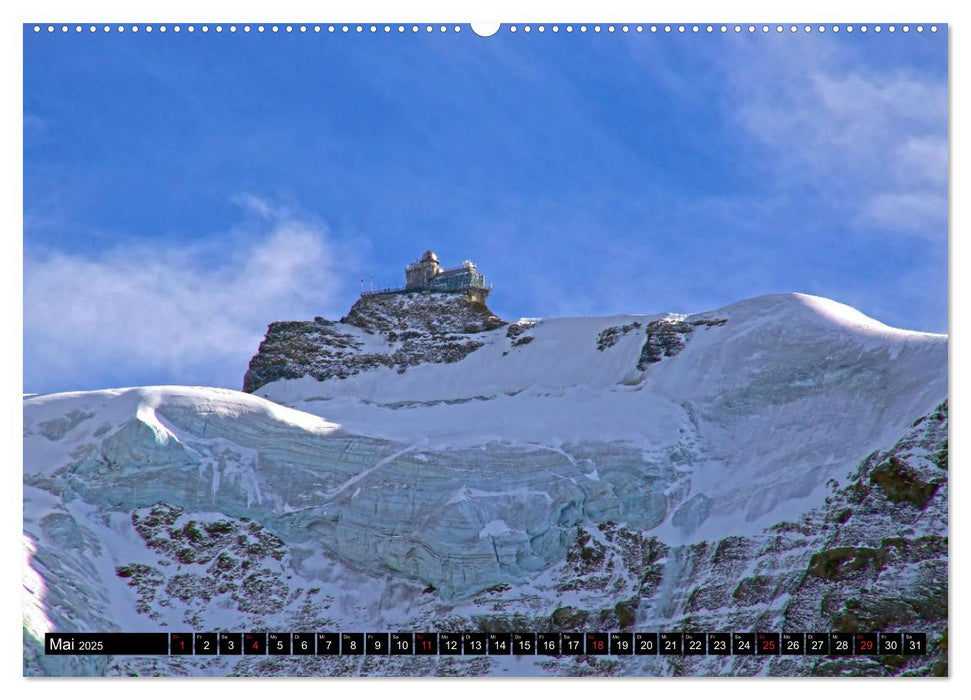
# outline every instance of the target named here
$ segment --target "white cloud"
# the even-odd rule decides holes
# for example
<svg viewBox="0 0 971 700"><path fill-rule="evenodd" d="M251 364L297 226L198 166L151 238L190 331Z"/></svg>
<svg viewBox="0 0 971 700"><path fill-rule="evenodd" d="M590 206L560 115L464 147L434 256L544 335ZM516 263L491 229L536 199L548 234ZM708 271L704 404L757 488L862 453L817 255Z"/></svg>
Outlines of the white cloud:
<svg viewBox="0 0 971 700"><path fill-rule="evenodd" d="M883 193L872 196L866 202L862 212L862 217L880 225L888 230L903 231L936 239L935 234L946 220L947 212L947 201L943 195L933 192L914 193L905 191L904 193Z"/></svg>
<svg viewBox="0 0 971 700"><path fill-rule="evenodd" d="M895 174L899 181L910 181L916 184L922 183L935 188L946 188L948 179L948 142L943 136L912 137L905 140L897 146L892 162L897 170Z"/></svg>
<svg viewBox="0 0 971 700"><path fill-rule="evenodd" d="M938 237L946 233L947 154L947 79L896 70L883 72L854 66L853 60L832 47L797 50L793 44L793 50L774 56L772 60L748 60L730 76L736 83L734 110L743 128L774 153L771 160L778 164L777 177L786 185L806 184L855 212L856 220L888 226L887 232Z"/></svg>
<svg viewBox="0 0 971 700"><path fill-rule="evenodd" d="M179 243L130 244L91 256L56 253L24 260L24 391L41 391L99 387L138 376L139 381L216 384L239 389L249 358L254 354L269 322L331 314L342 282L337 263L342 254L321 224L274 208L252 197L247 210L259 214L260 222L190 246Z"/></svg>

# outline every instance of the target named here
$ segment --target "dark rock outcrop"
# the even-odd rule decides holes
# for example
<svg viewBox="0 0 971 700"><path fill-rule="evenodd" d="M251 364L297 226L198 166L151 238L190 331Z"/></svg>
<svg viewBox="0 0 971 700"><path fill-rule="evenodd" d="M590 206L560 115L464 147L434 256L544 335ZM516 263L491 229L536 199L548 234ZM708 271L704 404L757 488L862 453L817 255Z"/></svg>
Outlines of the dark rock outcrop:
<svg viewBox="0 0 971 700"><path fill-rule="evenodd" d="M294 379L308 375L322 381L333 378L344 378L382 366L404 372L409 367L424 363L447 363L459 361L483 345L474 336L506 325L484 304L459 295L414 293L364 296L357 301L346 316L336 323L319 317L311 322L292 321L271 323L257 354L251 359L242 390L252 393L264 385L279 379Z"/></svg>
<svg viewBox="0 0 971 700"><path fill-rule="evenodd" d="M683 350L688 339L697 326L707 328L724 325L728 319L697 319L691 322L673 319L658 319L647 324L646 337L637 365L638 370L643 371L651 364L658 362L664 357L674 357ZM605 343L602 337L598 344L598 348Z"/></svg>

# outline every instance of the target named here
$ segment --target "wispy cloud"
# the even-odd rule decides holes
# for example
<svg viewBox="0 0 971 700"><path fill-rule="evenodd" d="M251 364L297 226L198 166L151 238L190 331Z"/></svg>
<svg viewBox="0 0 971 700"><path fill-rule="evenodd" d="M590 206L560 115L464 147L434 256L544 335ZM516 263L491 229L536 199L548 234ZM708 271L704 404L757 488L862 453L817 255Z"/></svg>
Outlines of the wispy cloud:
<svg viewBox="0 0 971 700"><path fill-rule="evenodd" d="M332 314L342 285L336 267L346 253L321 223L253 196L239 199L249 215L235 230L189 245L161 242L130 244L89 255L54 252L24 260L24 391L44 391L104 387L119 381L149 383L213 383L238 389L247 365L270 321Z"/></svg>
<svg viewBox="0 0 971 700"><path fill-rule="evenodd" d="M895 170L894 175L900 182L909 182L915 185L924 185L930 188L946 188L948 176L948 143L945 135L935 135L909 138L901 142L896 148L891 159Z"/></svg>
<svg viewBox="0 0 971 700"><path fill-rule="evenodd" d="M886 228L886 232L940 239L946 235L947 139L947 79L910 70L862 68L836 46L816 44L775 56L772 61L760 60L745 61L732 78L736 85L735 115L741 125L771 152L777 175L786 184L807 184L856 215L857 221Z"/></svg>
<svg viewBox="0 0 971 700"><path fill-rule="evenodd" d="M917 192L885 193L875 194L867 199L861 213L862 218L891 231L900 231L928 237L934 239L946 221L947 211L947 202L945 196L931 191Z"/></svg>

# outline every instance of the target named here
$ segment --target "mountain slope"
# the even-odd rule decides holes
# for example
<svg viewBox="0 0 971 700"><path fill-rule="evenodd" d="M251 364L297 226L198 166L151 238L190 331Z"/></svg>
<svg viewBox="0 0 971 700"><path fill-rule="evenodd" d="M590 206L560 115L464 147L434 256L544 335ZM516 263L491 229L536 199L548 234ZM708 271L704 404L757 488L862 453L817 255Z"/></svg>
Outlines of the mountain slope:
<svg viewBox="0 0 971 700"><path fill-rule="evenodd" d="M347 430L401 442L425 441L433 450L494 445L558 447L591 443L618 443L639 451L648 469L677 472L679 465L689 464L695 515L686 510L670 537L702 538L738 526L739 516L758 527L817 502L823 482L833 473L898 437L915 418L933 409L946 395L947 337L892 329L834 301L794 294L754 298L705 314L528 320L475 335L480 346L458 363L426 363L399 369L379 367L345 378L277 380L256 390L259 396L340 422ZM379 328L341 327L373 346L387 340ZM399 332L410 320L406 312L400 316Z"/></svg>
<svg viewBox="0 0 971 700"><path fill-rule="evenodd" d="M588 628L711 626L719 619L791 627L851 620L863 587L885 597L905 592L918 568L939 587L946 548L946 471L930 467L946 444L947 338L888 328L842 305L802 294L751 299L707 314L534 320L504 324L482 308L456 322L447 299L398 297L387 307L379 297L345 323L296 326L262 347L250 368L276 366L279 378L256 387L256 395L209 388L160 387L25 398L25 671L32 673L178 673L183 660L68 660L37 655L34 639L46 629L139 631L169 627L275 629L360 627L394 629L512 625L536 630L584 621ZM567 662L417 659L383 672L478 672L581 673ZM192 674L314 672L292 658L249 667L217 659L184 667ZM861 569L884 579L883 589L864 580L835 581L806 572L840 573L849 544L861 550ZM598 673L672 673L678 670L657 660L586 669ZM939 634L943 623L932 593L912 624ZM832 609L796 614L796 602L822 595ZM319 380L299 375L309 367L353 367ZM800 674L840 669L782 665L767 672ZM733 670L709 660L689 672L724 673ZM375 361L407 347L405 363ZM898 482L926 484L913 498ZM461 358L441 353L441 345L463 348ZM328 673L366 672L338 665ZM739 563L723 564L728 550Z"/></svg>

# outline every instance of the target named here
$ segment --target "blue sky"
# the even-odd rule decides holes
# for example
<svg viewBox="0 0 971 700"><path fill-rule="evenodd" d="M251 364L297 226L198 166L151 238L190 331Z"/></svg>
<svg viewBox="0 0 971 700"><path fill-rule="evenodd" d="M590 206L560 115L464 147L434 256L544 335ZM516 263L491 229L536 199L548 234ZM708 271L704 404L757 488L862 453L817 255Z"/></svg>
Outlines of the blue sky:
<svg viewBox="0 0 971 700"><path fill-rule="evenodd" d="M356 298L361 275L381 286L401 283L403 266L431 247L449 264L472 258L495 286L489 305L503 317L703 311L763 293L798 291L832 297L891 325L935 332L947 331L947 30L932 34L775 34L500 33L486 40L469 32L386 34L36 33L24 33L24 391L52 391L163 383L240 386L246 366L270 321L343 315Z"/></svg>

